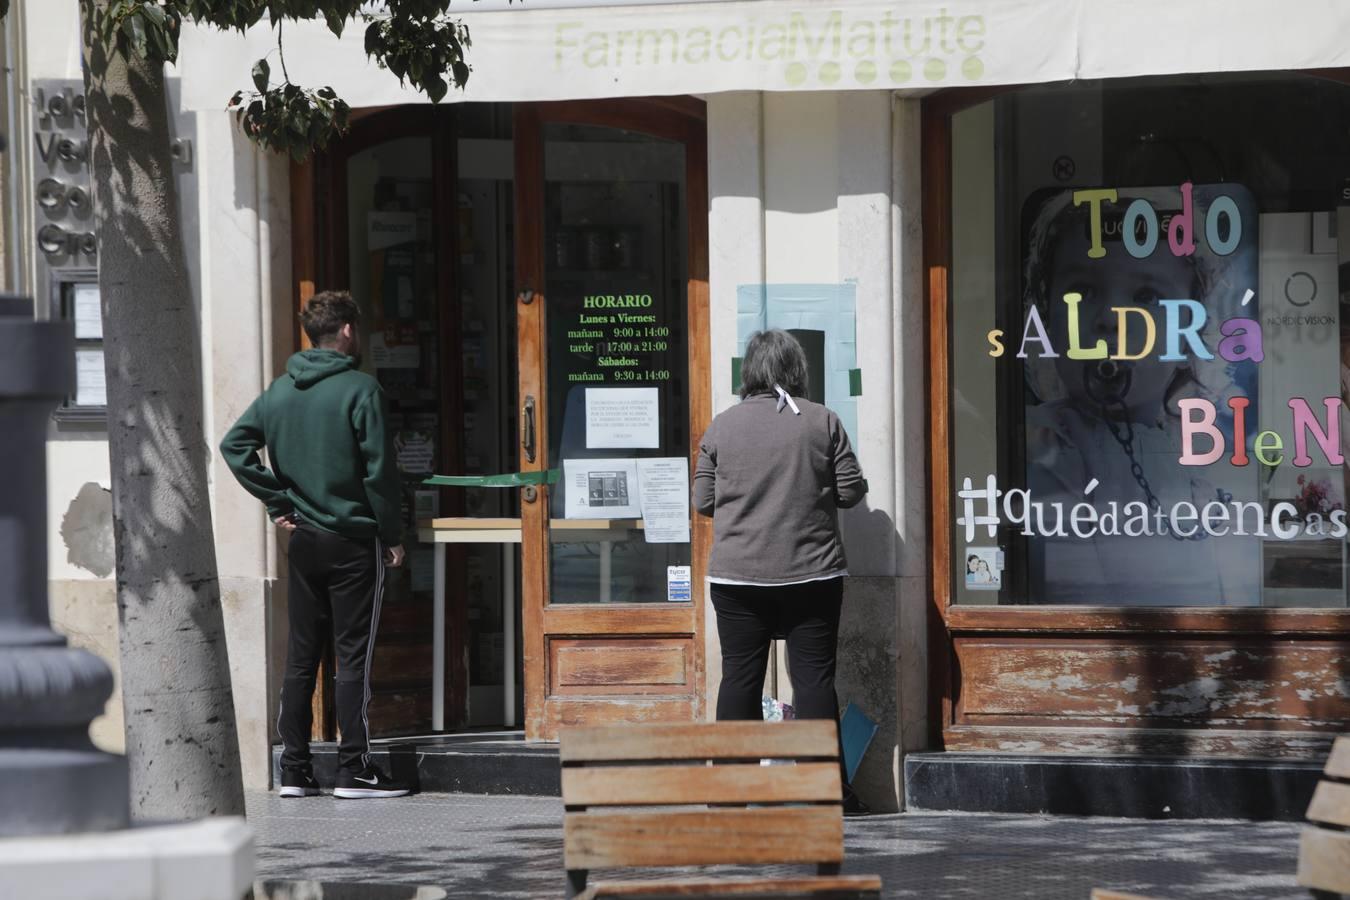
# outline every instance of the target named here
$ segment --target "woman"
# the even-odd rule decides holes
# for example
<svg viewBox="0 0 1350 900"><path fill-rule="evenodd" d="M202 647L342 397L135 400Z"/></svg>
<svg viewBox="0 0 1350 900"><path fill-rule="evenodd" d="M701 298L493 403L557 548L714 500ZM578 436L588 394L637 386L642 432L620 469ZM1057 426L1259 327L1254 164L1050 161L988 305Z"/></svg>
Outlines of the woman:
<svg viewBox="0 0 1350 900"><path fill-rule="evenodd" d="M718 720L760 719L763 686L771 641L785 636L797 718L839 718L835 690L836 650L846 563L836 511L858 504L868 489L843 426L834 412L804 398L807 384L807 357L794 337L775 328L751 335L742 365L741 403L716 416L704 435L694 479L695 506L700 513L714 518L714 542L708 567L711 598L716 612L724 672L717 701ZM867 810L845 786L845 812L857 815Z"/></svg>

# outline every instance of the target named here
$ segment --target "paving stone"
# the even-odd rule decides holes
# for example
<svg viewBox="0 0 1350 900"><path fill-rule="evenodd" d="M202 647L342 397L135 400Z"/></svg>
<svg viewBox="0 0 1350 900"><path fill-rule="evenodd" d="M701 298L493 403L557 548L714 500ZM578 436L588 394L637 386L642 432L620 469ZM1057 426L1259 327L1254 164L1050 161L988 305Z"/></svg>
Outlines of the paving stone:
<svg viewBox="0 0 1350 900"><path fill-rule="evenodd" d="M1306 893L1295 885L1298 824L1225 821L1168 821L964 814L906 814L846 820L847 872L880 874L889 898L997 898L1009 900L1086 900L1095 885L1176 900L1243 897L1252 900L1304 900ZM456 898L542 898L563 896L561 803L557 798L428 793L390 800L342 801L327 796L290 800L256 792L248 797L249 820L257 836L258 877L336 881L399 882L439 886Z"/></svg>

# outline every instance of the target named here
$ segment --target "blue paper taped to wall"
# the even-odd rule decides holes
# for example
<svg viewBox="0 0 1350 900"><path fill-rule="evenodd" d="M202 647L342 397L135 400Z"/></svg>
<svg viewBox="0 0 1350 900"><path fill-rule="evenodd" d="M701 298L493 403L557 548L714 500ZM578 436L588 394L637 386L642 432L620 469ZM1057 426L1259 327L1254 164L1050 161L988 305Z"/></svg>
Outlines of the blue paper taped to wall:
<svg viewBox="0 0 1350 900"><path fill-rule="evenodd" d="M853 704L848 703L840 724L847 780L852 783L862 758L878 730L878 725Z"/></svg>

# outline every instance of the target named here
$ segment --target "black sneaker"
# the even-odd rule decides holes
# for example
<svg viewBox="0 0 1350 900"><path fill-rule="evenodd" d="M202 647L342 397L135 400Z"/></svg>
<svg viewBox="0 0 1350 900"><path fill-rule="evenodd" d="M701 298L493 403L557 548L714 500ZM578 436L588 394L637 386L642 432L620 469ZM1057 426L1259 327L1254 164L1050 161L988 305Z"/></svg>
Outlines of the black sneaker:
<svg viewBox="0 0 1350 900"><path fill-rule="evenodd" d="M849 785L845 785L842 805L844 817L854 817L871 815L871 808L861 800Z"/></svg>
<svg viewBox="0 0 1350 900"><path fill-rule="evenodd" d="M296 798L312 796L318 796L320 792L319 786L313 775L311 769L282 769L282 785L278 795L283 798Z"/></svg>
<svg viewBox="0 0 1350 900"><path fill-rule="evenodd" d="M364 769L356 771L344 770L339 771L333 795L338 798L349 799L362 799L405 796L411 792L407 785L392 779L374 766L367 764Z"/></svg>

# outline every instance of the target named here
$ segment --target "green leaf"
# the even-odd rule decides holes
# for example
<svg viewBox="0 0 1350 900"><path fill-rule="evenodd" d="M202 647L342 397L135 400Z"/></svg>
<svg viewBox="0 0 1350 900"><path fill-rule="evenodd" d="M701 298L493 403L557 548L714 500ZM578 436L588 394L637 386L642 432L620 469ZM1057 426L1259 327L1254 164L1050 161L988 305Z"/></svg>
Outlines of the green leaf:
<svg viewBox="0 0 1350 900"><path fill-rule="evenodd" d="M326 23L330 31L337 37L341 37L347 21L347 15L341 12L325 10L324 15Z"/></svg>
<svg viewBox="0 0 1350 900"><path fill-rule="evenodd" d="M270 67L266 59L259 59L252 68L252 80L257 90L261 93L267 93L270 80Z"/></svg>
<svg viewBox="0 0 1350 900"><path fill-rule="evenodd" d="M122 21L122 31L130 43L131 49L139 58L148 59L147 35L144 21L138 14L131 14Z"/></svg>
<svg viewBox="0 0 1350 900"><path fill-rule="evenodd" d="M444 97L448 91L448 86L445 80L438 75L432 75L424 84L426 93L433 103L439 103Z"/></svg>

